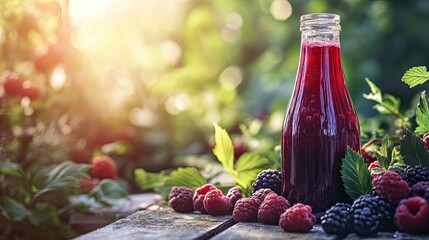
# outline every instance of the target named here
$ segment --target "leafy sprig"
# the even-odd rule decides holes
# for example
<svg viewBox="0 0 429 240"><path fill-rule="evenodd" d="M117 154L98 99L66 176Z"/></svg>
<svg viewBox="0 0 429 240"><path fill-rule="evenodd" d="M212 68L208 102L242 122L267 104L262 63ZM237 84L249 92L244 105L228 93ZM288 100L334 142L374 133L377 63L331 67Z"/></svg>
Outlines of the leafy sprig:
<svg viewBox="0 0 429 240"><path fill-rule="evenodd" d="M406 72L401 79L404 82L409 85L410 88L412 88L416 86L425 83L428 79L429 81L429 73L426 68L425 66L416 66L418 67L413 67L410 69L406 71Z"/></svg>
<svg viewBox="0 0 429 240"><path fill-rule="evenodd" d="M410 131L407 131L407 132L400 142L400 152L402 157L405 164L408 165L414 166L415 165L421 165L425 167L429 168L429 153L427 149L426 149L422 140L420 137L414 134Z"/></svg>

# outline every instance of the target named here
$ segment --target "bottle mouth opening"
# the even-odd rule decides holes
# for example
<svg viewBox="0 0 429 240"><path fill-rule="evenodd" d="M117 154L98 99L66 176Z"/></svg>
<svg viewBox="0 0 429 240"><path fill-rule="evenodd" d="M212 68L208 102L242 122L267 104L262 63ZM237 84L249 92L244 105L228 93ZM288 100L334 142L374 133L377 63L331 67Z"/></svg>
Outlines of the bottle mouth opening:
<svg viewBox="0 0 429 240"><path fill-rule="evenodd" d="M308 14L301 16L300 21L300 31L311 30L336 30L340 31L341 30L340 21L340 16L336 14L326 13L314 13L312 14Z"/></svg>

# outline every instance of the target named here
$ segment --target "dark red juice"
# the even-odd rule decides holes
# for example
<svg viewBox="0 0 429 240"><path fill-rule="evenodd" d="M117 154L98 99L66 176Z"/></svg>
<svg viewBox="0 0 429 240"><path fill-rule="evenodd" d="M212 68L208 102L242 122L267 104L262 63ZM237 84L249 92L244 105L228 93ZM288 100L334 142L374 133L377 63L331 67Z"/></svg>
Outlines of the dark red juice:
<svg viewBox="0 0 429 240"><path fill-rule="evenodd" d="M339 40L327 41L316 41L302 42L300 61L294 89L283 126L282 139L282 160L283 194L291 203L300 202L312 206L314 212L322 212L337 202L350 201L345 192L340 175L341 159L345 156L347 145L359 152L360 146L360 136L358 120L346 87L341 62Z"/></svg>

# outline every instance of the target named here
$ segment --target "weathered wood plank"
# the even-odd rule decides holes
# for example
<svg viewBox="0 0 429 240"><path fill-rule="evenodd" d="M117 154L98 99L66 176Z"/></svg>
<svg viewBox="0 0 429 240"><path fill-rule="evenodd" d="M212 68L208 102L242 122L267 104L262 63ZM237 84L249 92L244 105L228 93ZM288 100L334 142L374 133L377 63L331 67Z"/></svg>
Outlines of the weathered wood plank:
<svg viewBox="0 0 429 240"><path fill-rule="evenodd" d="M169 207L157 210L147 210L139 211L126 218L117 221L107 226L90 233L81 236L75 239L78 240L98 239L109 240L125 239L129 240L138 239L191 239L199 237L214 228L215 228L231 218L230 216L212 217L211 216L197 213L181 214L174 213Z"/></svg>

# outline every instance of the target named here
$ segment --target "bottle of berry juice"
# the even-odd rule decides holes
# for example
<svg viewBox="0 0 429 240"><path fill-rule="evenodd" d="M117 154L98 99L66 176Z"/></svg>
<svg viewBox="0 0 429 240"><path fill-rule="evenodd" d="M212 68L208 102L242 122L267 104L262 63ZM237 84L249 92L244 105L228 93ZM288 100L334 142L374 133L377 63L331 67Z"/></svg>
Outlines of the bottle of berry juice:
<svg viewBox="0 0 429 240"><path fill-rule="evenodd" d="M341 63L339 34L340 30L340 16L333 14L322 13L302 15L300 29L302 33L300 60L294 88L285 119L282 132L282 165L283 195L292 203L300 202L311 206L314 212L322 212L337 202L350 201L345 192L340 175L341 162L349 146L356 151L360 151L360 135L358 119L356 114L346 85Z"/></svg>

